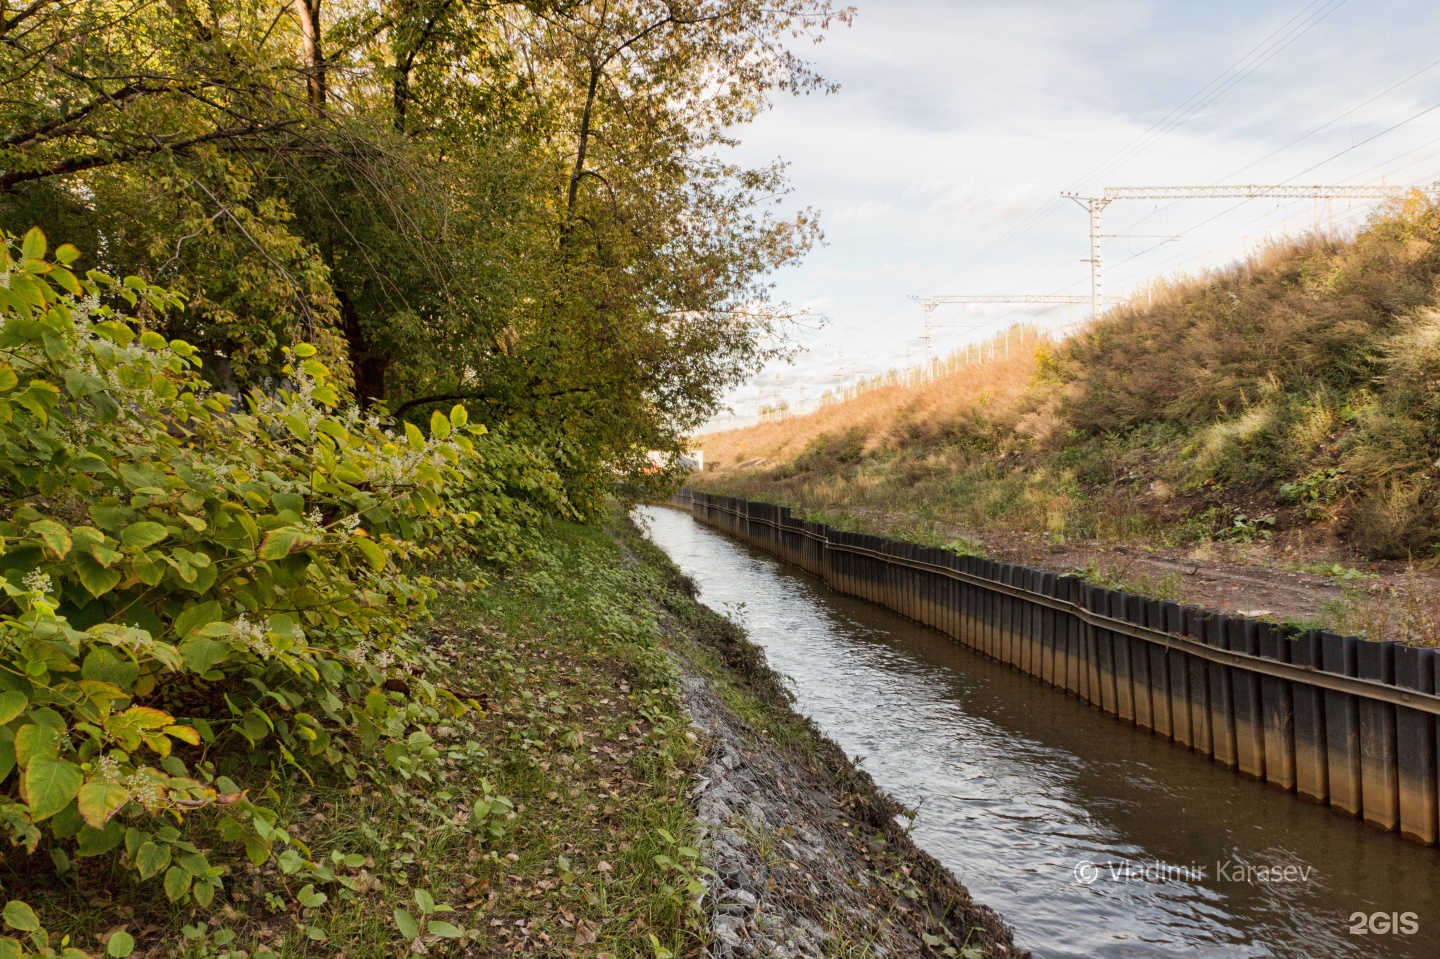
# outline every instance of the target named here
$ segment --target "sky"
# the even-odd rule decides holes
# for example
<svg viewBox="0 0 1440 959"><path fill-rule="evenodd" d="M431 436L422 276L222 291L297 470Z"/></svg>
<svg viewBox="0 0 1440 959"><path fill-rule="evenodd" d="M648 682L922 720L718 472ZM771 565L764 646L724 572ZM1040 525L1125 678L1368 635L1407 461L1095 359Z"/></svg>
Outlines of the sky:
<svg viewBox="0 0 1440 959"><path fill-rule="evenodd" d="M793 335L798 351L790 363L776 362L735 392L709 429L744 425L778 397L802 410L837 385L922 362L924 310L909 297L947 294L1090 293L1089 230L1086 210L1060 196L1063 190L1092 196L1108 186L1247 184L1432 184L1440 173L1440 5L1406 0L1089 1L967 2L936 0L857 0L858 17L805 52L840 92L781 99L740 134L734 160L758 165L779 158L789 163L790 206L818 209L827 243L775 277L774 299L808 314ZM1353 232L1373 210L1374 200L1118 200L1103 211L1104 292L1124 296L1157 279L1223 266L1271 239L1316 229ZM1059 330L1088 316L1088 308L942 307L934 313L934 350L940 356L1019 320Z"/></svg>

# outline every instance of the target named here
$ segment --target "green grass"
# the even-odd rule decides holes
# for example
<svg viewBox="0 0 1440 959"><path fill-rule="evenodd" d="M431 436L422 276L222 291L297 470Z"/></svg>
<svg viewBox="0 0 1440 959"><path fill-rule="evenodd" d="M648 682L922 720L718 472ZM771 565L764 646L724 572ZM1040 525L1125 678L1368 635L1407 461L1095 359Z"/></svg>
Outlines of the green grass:
<svg viewBox="0 0 1440 959"><path fill-rule="evenodd" d="M226 864L225 888L208 909L177 910L156 886L97 871L98 860L82 860L66 878L34 876L26 898L60 916L75 945L103 955L103 935L122 927L138 939L137 955L207 958L261 956L367 959L406 954L411 944L398 908L413 922L438 921L446 937L419 936L430 955L546 955L631 957L697 954L702 919L692 882L696 823L685 793L698 756L651 596L667 588L655 566L624 561L616 541L605 529L556 522L534 560L488 588L444 593L431 622L416 625L432 656L430 678L480 707L427 730L442 758L428 773L364 772L358 781L320 780L261 769L231 772L255 793L265 792L310 860L329 869L334 881L315 881L296 851L257 866L219 844L213 830L198 822L200 843L218 845L216 860Z"/></svg>

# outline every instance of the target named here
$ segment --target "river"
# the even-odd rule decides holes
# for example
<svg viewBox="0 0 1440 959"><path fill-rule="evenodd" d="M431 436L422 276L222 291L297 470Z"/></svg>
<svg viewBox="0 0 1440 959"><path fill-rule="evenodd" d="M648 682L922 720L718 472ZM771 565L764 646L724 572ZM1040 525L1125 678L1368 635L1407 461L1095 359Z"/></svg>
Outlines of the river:
<svg viewBox="0 0 1440 959"><path fill-rule="evenodd" d="M996 909L1015 927L1017 942L1046 959L1065 957L1440 957L1440 851L1401 840L1220 768L1207 759L1138 730L879 606L832 592L822 581L665 507L641 507L636 515L651 537L699 585L702 602L735 618L790 682L798 706L896 798L918 811L912 832L917 843L949 867L978 900Z"/></svg>

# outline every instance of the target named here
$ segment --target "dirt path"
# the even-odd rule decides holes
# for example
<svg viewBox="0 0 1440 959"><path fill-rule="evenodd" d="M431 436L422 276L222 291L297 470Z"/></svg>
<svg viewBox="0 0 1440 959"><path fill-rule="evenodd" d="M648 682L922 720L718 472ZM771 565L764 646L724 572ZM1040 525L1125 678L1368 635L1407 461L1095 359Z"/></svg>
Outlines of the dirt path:
<svg viewBox="0 0 1440 959"><path fill-rule="evenodd" d="M1066 575L1084 570L1088 578L1142 594L1227 611L1302 623L1341 624L1354 631L1368 626L1396 633L1370 638L1417 641L1417 637L1399 635L1407 629L1420 635L1421 644L1434 645L1440 636L1440 575L1402 562L1366 563L1358 568L1336 563L1333 576L1307 572L1294 567L1334 561L1332 556L1307 555L1305 548L1263 542L1242 545L1204 544L1192 549L1173 549L1101 540L1073 540L1059 545L1032 534L950 527L944 533L979 545L988 557ZM851 509L851 514L867 525L867 531L885 536L911 525L913 517L876 510ZM1397 607L1387 624L1385 606Z"/></svg>

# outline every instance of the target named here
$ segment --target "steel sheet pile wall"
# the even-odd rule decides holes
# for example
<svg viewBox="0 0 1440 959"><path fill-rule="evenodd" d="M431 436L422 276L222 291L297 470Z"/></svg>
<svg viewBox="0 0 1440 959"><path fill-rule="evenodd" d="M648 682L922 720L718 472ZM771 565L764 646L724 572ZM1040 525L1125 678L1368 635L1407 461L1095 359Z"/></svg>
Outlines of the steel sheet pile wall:
<svg viewBox="0 0 1440 959"><path fill-rule="evenodd" d="M821 577L835 590L879 603L1147 731L1209 756L1221 765L1425 844L1440 841L1440 801L1436 725L1440 709L1440 660L1435 651L1288 627L1088 585L1077 578L837 529L793 518L787 507L686 490L670 501L711 525Z"/></svg>

